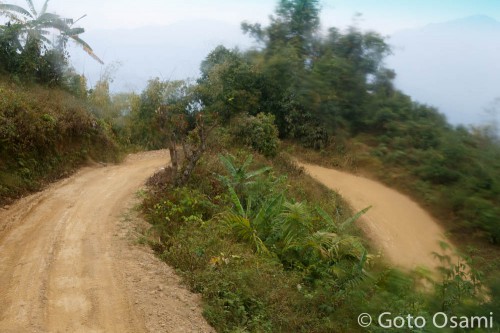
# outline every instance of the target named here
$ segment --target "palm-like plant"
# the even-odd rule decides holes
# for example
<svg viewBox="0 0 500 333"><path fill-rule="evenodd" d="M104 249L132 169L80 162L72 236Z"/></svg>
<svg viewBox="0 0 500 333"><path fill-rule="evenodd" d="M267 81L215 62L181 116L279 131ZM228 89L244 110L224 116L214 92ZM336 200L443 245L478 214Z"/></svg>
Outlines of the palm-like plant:
<svg viewBox="0 0 500 333"><path fill-rule="evenodd" d="M28 9L12 4L6 4L0 1L0 14L4 15L12 22L21 26L20 35L24 42L24 46L20 43L18 44L20 48L26 46L28 42L33 41L40 42L49 45L53 44L48 37L51 33L51 29L59 32L60 36L60 42L63 43L69 39L75 41L77 45L81 46L92 58L102 64L103 62L93 51L91 47L83 40L79 37L85 30L79 27L72 26L83 17L75 21L73 19L63 18L56 14L47 12L48 4L48 0L45 1L40 11L36 10L32 0L26 0Z"/></svg>
<svg viewBox="0 0 500 333"><path fill-rule="evenodd" d="M227 211L221 215L221 220L229 226L237 236L255 247L257 253L263 254L269 252L263 241L259 236L257 228L259 227L259 221L263 219L264 213L270 206L263 207L257 212L255 220L251 210L252 208L251 201L247 206L245 211L242 204L233 187L229 184L228 186L229 196L233 206L232 211Z"/></svg>
<svg viewBox="0 0 500 333"><path fill-rule="evenodd" d="M356 221L372 207L370 206L363 209L339 224L336 223L331 216L319 207L316 208L316 211L321 218L326 222L328 231L322 231L312 234L308 240L307 244L318 252L321 257L331 262L338 262L344 259L351 259L357 261L359 260L362 265L366 262L367 256L365 248L357 237L345 233L346 229Z"/></svg>
<svg viewBox="0 0 500 333"><path fill-rule="evenodd" d="M222 215L222 221L226 223L239 238L255 247L256 252L260 254L269 254L269 251L264 243L259 236L257 231L252 224L251 220L247 217L236 214L232 212L227 212Z"/></svg>
<svg viewBox="0 0 500 333"><path fill-rule="evenodd" d="M220 179L227 185L234 187L235 191L240 195L244 188L249 186L253 184L256 177L270 170L270 167L264 167L254 171L249 171L248 169L251 164L253 160L253 156L249 155L243 163L239 166L237 165L235 157L231 155L224 156L220 155L219 158L229 174L228 176L220 176Z"/></svg>
<svg viewBox="0 0 500 333"><path fill-rule="evenodd" d="M370 207L365 208L341 223L337 223L330 215L320 208L315 211L305 202L288 202L284 193L264 194L266 190L261 186L257 186L257 193L249 193L244 189L253 184L260 184L257 176L265 172L269 168L263 168L250 173L248 169L252 161L251 155L238 167L233 156L220 157L221 161L226 168L229 175L219 177L227 186L231 209L221 214L221 221L225 223L239 239L251 245L257 253L275 256L285 265L289 267L297 267L323 274L328 274L334 277L337 285L354 287L366 277L367 273L364 268L369 258L367 252L359 238L346 233L347 228L364 214ZM318 219L323 221L321 229L317 226ZM237 193L236 186L240 187L240 193Z"/></svg>
<svg viewBox="0 0 500 333"><path fill-rule="evenodd" d="M278 193L262 198L255 204L250 195L240 199L230 180L227 177L225 181L228 189L229 198L232 205L232 210L222 214L222 221L226 223L242 239L252 244L259 253L270 253L264 242L273 233L273 224L278 218L282 212L285 201L285 197L283 193ZM270 168L258 169L254 175L260 174ZM228 160L233 167L233 171L238 169ZM246 176L242 179L248 179Z"/></svg>

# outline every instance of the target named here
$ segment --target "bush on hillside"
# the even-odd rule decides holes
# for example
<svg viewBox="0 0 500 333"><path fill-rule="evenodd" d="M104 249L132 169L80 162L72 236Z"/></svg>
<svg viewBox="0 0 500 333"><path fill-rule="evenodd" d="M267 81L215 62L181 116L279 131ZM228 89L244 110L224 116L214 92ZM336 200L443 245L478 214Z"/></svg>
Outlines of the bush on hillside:
<svg viewBox="0 0 500 333"><path fill-rule="evenodd" d="M38 189L43 182L59 178L89 159L104 161L113 161L117 159L119 149L108 126L100 120L96 120L87 110L85 104L69 94L59 90L51 90L34 86L29 90L25 90L17 85L0 83L0 202L4 202L9 198L15 197L29 191Z"/></svg>
<svg viewBox="0 0 500 333"><path fill-rule="evenodd" d="M277 154L279 143L278 130L274 123L275 117L270 114L259 113L255 116L240 116L233 121L231 132L235 141L241 142L267 157L273 157Z"/></svg>

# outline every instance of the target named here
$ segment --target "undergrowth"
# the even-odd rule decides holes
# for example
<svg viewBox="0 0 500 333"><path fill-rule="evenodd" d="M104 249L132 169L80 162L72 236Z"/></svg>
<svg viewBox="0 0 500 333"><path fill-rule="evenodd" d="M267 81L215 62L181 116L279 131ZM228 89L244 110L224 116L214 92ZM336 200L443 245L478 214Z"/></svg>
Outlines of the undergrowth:
<svg viewBox="0 0 500 333"><path fill-rule="evenodd" d="M65 92L55 89L44 88L33 85L28 88L11 83L0 81L0 204L10 200L26 193L40 189L45 183L53 181L70 173L76 168L89 161L115 162L119 159L119 148L114 140L114 136L107 124L91 115L83 102Z"/></svg>
<svg viewBox="0 0 500 333"><path fill-rule="evenodd" d="M480 313L486 306L494 306L493 302L485 302L478 291L481 287L477 270L466 271L449 260L449 253L438 254L442 261L442 279L434 280L425 270L407 274L386 266L371 254L353 222L364 212L353 213L337 194L316 184L284 154L280 153L272 160L268 160L245 149L227 148L223 145L213 145L219 147L203 157L190 182L185 186L176 188L168 183L168 174L151 178L149 190L142 207L152 226L147 239L161 258L178 270L192 290L201 294L204 301L204 317L220 332L358 332L366 331L357 324L357 316L363 312L379 315L384 309L395 314L414 314L430 318L433 311ZM376 324L368 331L379 332L385 331Z"/></svg>

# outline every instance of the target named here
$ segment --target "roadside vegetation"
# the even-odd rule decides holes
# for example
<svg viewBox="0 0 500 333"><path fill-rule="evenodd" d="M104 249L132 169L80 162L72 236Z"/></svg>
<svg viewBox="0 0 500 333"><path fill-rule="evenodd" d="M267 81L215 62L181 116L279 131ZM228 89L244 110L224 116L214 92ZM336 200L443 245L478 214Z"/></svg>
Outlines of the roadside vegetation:
<svg viewBox="0 0 500 333"><path fill-rule="evenodd" d="M41 188L45 184L67 175L81 165L91 160L108 162L118 160L120 150L116 137L109 122L91 111L94 104L90 98L95 94L88 94L84 76L77 75L71 68L66 48L68 41L75 41L96 60L101 61L80 37L84 30L74 26L75 21L47 12L47 0L38 12L31 1L27 1L27 8L9 4L0 3L0 14L6 21L0 28L0 205L27 193Z"/></svg>
<svg viewBox="0 0 500 333"><path fill-rule="evenodd" d="M32 86L27 90L23 86L0 81L0 203L5 203L9 200L32 191L38 190L45 184L67 175L78 167L90 160L108 162L118 161L120 150L108 125L90 114L87 107L83 101L61 90L55 89L48 89L38 86Z"/></svg>
<svg viewBox="0 0 500 333"><path fill-rule="evenodd" d="M456 315L480 315L496 307L496 293L489 302L485 297L482 271L468 268L475 265L473 257L464 257L461 262L454 262L452 254L444 243L442 252L435 254L441 262L441 270L437 277L424 270L403 273L380 261L353 224L364 212L352 212L337 194L316 184L282 152L270 160L250 149L234 144L228 131L222 129L209 139L210 149L205 153L187 183L177 187L168 168L149 179L149 189L142 207L151 225L144 238L162 259L177 269L192 290L201 294L204 300L204 316L220 332L364 332L357 322L357 316L364 312L377 315L384 310L399 315L410 313L425 317L430 323L433 313L440 311ZM383 328L373 325L371 332L384 332Z"/></svg>
<svg viewBox="0 0 500 333"><path fill-rule="evenodd" d="M198 81L164 81L152 78L142 93L112 95L109 91L110 77L106 74L88 91L84 77L72 72L65 49L67 41L77 41L96 61L101 61L80 37L84 29L72 27L76 22L46 12L46 3L38 14L29 0L27 9L1 4L0 11L11 21L0 27L0 93L0 203L61 176L90 159L114 162L123 149L168 149L172 164L150 178L142 209L151 226L144 238L163 260L178 269L191 289L203 295L205 317L219 332L363 332L356 319L363 311L375 315L387 310L396 315L417 314L429 320L439 310L451 315L484 316L499 308L498 244L500 240L500 143L492 127L453 127L437 110L414 101L392 86L396 73L384 66L384 57L390 53L390 47L379 33L359 31L355 26L343 31L331 27L326 34L320 32L319 0L280 0L268 26L244 22L242 31L254 37L259 47L245 52L218 46L201 63ZM403 273L381 261L353 223L369 208L353 213L338 195L316 184L294 164L293 157L366 174L400 188L429 208L462 243L459 263L445 243L435 257L442 264L437 276L423 269ZM57 30L55 45L44 39L46 27ZM369 331L384 332L376 324Z"/></svg>
<svg viewBox="0 0 500 333"><path fill-rule="evenodd" d="M268 27L246 23L241 26L260 43L259 49L243 52L219 46L210 53L200 66L201 76L196 82L166 82L152 79L131 110L131 140L151 148L168 147L175 165L151 178L149 192L142 208L152 225L147 239L162 258L175 267L184 275L189 286L204 296L206 318L220 332L309 332L362 331L356 320L359 312L378 314L382 309L397 314L418 314L430 321L433 313L443 311L450 314L477 315L498 307L498 258L483 259L473 247L462 246L461 262L455 262L446 243L435 258L442 264L438 278L425 270L403 273L380 262L352 224L363 212L351 212L337 195L316 185L294 165L288 154L347 169L370 171L374 177L397 177L398 183L419 189L413 194L432 207L439 207L456 232L480 235L481 247L495 244L498 230L496 169L498 145L491 133L481 129L453 128L435 109L416 103L393 87L394 72L384 67L383 60L391 49L379 34L350 28L346 32L331 28L326 36L319 33L318 1L280 1ZM181 156L202 146L201 155L196 161ZM375 325L370 331L385 331Z"/></svg>

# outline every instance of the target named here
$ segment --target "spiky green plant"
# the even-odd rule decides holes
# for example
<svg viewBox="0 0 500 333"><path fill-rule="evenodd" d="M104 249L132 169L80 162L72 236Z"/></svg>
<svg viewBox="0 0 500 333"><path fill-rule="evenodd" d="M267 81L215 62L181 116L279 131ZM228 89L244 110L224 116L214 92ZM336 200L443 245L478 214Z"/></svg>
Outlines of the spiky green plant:
<svg viewBox="0 0 500 333"><path fill-rule="evenodd" d="M251 155L238 167L235 158L231 156L220 156L221 161L227 169L229 176L222 176L218 178L226 184L228 198L231 204L231 209L221 214L221 219L239 239L251 245L258 254L271 256L277 258L286 268L303 270L310 279L316 279L320 276L329 276L335 288L353 288L367 277L365 266L370 257L359 238L351 235L347 231L349 227L365 213L370 207L365 208L344 221L339 223L323 210L319 208L313 209L305 202L298 202L288 201L284 193L267 194L269 189L262 185L265 180L258 176L263 174L269 168L263 168L253 172L247 171L252 163ZM252 191L244 191L249 185L256 185ZM240 193L237 192L234 186L240 186Z"/></svg>
<svg viewBox="0 0 500 333"><path fill-rule="evenodd" d="M230 184L228 187L229 197L233 207L231 211L226 212L221 215L221 220L228 225L239 238L253 245L253 246L259 254L269 254L269 251L259 235L265 234L264 229L268 229L265 225L273 216L277 215L277 209L279 209L282 196L279 196L270 200L263 205L255 212L252 211L252 202L250 198L245 209L234 189Z"/></svg>
<svg viewBox="0 0 500 333"><path fill-rule="evenodd" d="M253 161L253 156L249 155L241 165L238 165L234 156L228 154L227 156L219 155L219 159L225 168L228 173L228 176L219 176L220 179L227 185L233 186L237 194L241 195L245 188L255 183L256 177L263 174L272 169L269 167L265 167L252 171L247 170Z"/></svg>
<svg viewBox="0 0 500 333"><path fill-rule="evenodd" d="M316 208L317 213L321 216L327 224L329 229L330 230L336 233L341 233L343 232L363 215L373 206L369 206L361 210L351 217L347 219L343 222L341 224L337 224L329 214L319 207Z"/></svg>
<svg viewBox="0 0 500 333"><path fill-rule="evenodd" d="M288 249L294 248L301 244L304 237L311 234L313 227L309 210L307 204L303 202L298 202L294 203L286 202L284 205L284 210L281 214L279 223L276 224L275 229L276 233L280 234L282 246L284 251Z"/></svg>
<svg viewBox="0 0 500 333"><path fill-rule="evenodd" d="M232 212L227 212L222 215L222 221L225 222L240 239L247 242L252 245L255 249L257 253L262 254L269 254L269 251L264 243L258 235L257 230L253 226L249 218L236 214Z"/></svg>

